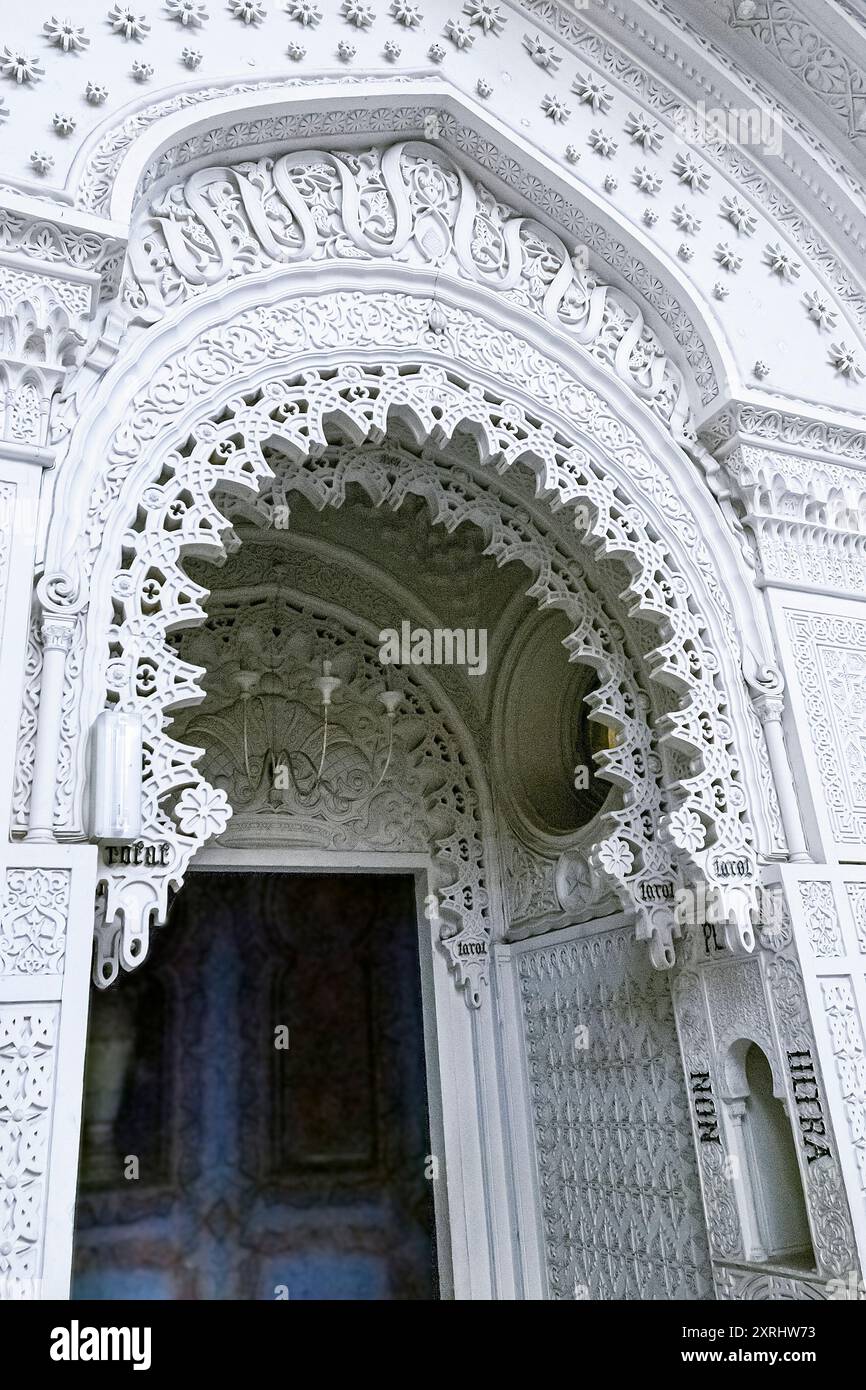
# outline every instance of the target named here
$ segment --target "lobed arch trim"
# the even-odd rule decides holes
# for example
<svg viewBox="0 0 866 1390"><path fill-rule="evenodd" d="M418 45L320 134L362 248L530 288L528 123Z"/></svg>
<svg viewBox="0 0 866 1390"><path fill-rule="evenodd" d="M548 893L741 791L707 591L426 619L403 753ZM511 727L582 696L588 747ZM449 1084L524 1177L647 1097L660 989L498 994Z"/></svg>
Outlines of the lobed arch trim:
<svg viewBox="0 0 866 1390"><path fill-rule="evenodd" d="M175 447L215 398L214 380L191 380L189 365L222 336L220 367L223 389L238 367L225 364L225 342L290 330L278 354L285 364L317 361L320 372L345 354L351 337L360 338L354 370L363 376L372 357L381 359L383 328L390 345L389 382L406 405L406 380L415 371L441 389L450 373L463 377L462 397L454 397L446 423L431 417L429 402L415 412L421 433L446 438L459 422L472 423L497 471L519 458L533 462L541 493L555 506L577 505L582 495L593 514L588 537L596 555L626 557L643 576L628 587L636 610L659 625L664 639L650 659L651 677L682 691L694 682L679 643L685 630L695 639L703 622L718 655L699 638L708 673L723 679L737 667L737 640L730 604L701 543L699 526L671 485L671 476L706 512L712 505L685 459L633 400L614 412L594 387L611 384L602 370L576 357L563 342L545 343L542 357L536 327L511 306L492 324L490 292L454 294L416 274L387 272L401 293L381 289L382 268L351 267L340 276L356 281L353 292L335 288L322 300L323 276L294 271L268 280L266 301L249 310L251 285L237 286L223 298L223 324L201 329L214 309L199 302L187 311L184 336L176 323L155 329L135 372L141 389L134 393L126 382L127 414L106 444L109 468L100 480L66 468L65 524L87 498L87 482L111 493L95 534L83 516L84 547L71 554L55 528L48 543L62 563L50 566L41 591L48 612L85 592L84 577L108 577L106 556L117 543L127 515L175 439ZM694 777L671 789L673 806L664 826L679 859L704 875L718 893L737 941L748 950L755 875L754 838L739 769L720 778L723 744L733 740L732 713L745 696L734 680L724 693L710 740L710 780L737 795L738 811L724 823L724 853L740 853L748 868L742 883L722 883L701 848L676 843L677 828L697 829L691 817L701 805L704 830L720 825ZM711 718L697 700L691 711L666 716L662 736L695 753ZM100 706L92 670L106 621L92 608L88 620L89 711ZM716 512L710 529L725 536L717 553L738 580L735 547ZM658 588L663 556L670 543L686 574ZM431 291L446 320L445 333L433 332L428 321ZM323 326L323 311L338 349L325 352L311 325ZM371 426L342 404L335 407L363 439ZM253 377L265 381L272 366L233 380L234 391L254 389ZM95 440L84 431L77 442L93 459ZM652 430L665 447L647 447L646 436ZM273 362L275 338L261 359ZM165 352L165 339L174 340L175 354ZM616 489L626 487L625 500L617 501ZM696 594L706 601L698 617ZM643 439L631 426L641 424Z"/></svg>

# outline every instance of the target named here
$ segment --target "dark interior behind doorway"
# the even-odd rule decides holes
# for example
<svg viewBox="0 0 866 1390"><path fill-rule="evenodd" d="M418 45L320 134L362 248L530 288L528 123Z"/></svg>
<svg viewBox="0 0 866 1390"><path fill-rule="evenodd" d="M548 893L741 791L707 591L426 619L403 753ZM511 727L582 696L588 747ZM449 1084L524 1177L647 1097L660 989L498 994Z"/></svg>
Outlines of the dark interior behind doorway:
<svg viewBox="0 0 866 1390"><path fill-rule="evenodd" d="M390 876L191 873L145 964L104 994L94 990L89 1030L83 1150L76 1229L74 1297L165 1299L432 1299L438 1297L414 884L410 878Z"/></svg>

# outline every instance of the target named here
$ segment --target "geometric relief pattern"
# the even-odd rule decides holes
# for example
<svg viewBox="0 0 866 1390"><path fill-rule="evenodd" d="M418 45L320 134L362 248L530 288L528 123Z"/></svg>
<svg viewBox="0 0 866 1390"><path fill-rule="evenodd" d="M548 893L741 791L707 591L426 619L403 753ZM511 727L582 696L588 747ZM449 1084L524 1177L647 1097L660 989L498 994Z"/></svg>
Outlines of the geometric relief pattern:
<svg viewBox="0 0 866 1390"><path fill-rule="evenodd" d="M839 740L852 805L860 809L866 809L866 652L834 649L822 651L824 676Z"/></svg>
<svg viewBox="0 0 866 1390"><path fill-rule="evenodd" d="M70 871L63 869L32 869L15 868L6 870L6 891L0 923L0 975L53 973L63 973L70 888Z"/></svg>
<svg viewBox="0 0 866 1390"><path fill-rule="evenodd" d="M14 830L26 829L28 824L34 757L43 654L41 638L41 613L34 603L29 623L18 731L18 738L12 797L12 824Z"/></svg>
<svg viewBox="0 0 866 1390"><path fill-rule="evenodd" d="M770 1023L758 959L754 958L747 961L733 963L706 973L707 998L716 1046L720 1060L734 1041L743 1038L758 1043L772 1059L774 1052Z"/></svg>
<svg viewBox="0 0 866 1390"><path fill-rule="evenodd" d="M627 927L521 953L518 960L548 1282L552 1299L699 1300L713 1297L704 1218L701 1207L687 1097L679 1059L668 975L653 970Z"/></svg>
<svg viewBox="0 0 866 1390"><path fill-rule="evenodd" d="M60 1003L39 1004L0 1004L0 1293L7 1287L14 1296L17 1280L37 1280L41 1275L41 1245L55 1065L55 1049Z"/></svg>
<svg viewBox="0 0 866 1390"><path fill-rule="evenodd" d="M862 1192L866 1195L866 1050L862 1028L850 979L843 977L829 977L820 980L838 1080L847 1116L850 1139L854 1150Z"/></svg>
<svg viewBox="0 0 866 1390"><path fill-rule="evenodd" d="M762 4L738 7L730 22L736 27L746 29L786 68L791 86L802 85L817 100L836 116L844 118L849 138L866 135L866 79L853 54L849 56L841 43L834 44L826 31L814 23L816 12L803 0L798 5L789 0L763 0ZM855 19L862 20L862 14L852 6Z"/></svg>
<svg viewBox="0 0 866 1390"><path fill-rule="evenodd" d="M846 888L855 926L858 948L861 954L866 954L866 884L858 883L846 883Z"/></svg>
<svg viewBox="0 0 866 1390"><path fill-rule="evenodd" d="M833 836L837 844L860 845L866 840L866 622L820 613L792 611L786 616L799 682Z"/></svg>
<svg viewBox="0 0 866 1390"><path fill-rule="evenodd" d="M845 953L831 885L829 882L800 882L799 889L804 913L809 944L814 955L819 958L836 958Z"/></svg>

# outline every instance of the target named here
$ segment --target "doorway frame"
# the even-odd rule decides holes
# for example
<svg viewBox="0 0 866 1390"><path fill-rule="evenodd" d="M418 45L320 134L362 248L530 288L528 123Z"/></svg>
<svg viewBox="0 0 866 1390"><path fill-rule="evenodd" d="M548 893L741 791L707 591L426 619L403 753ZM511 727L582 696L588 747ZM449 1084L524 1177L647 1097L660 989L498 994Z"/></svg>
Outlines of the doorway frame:
<svg viewBox="0 0 866 1390"><path fill-rule="evenodd" d="M439 1177L433 1182L440 1300L520 1299L522 1284L506 1133L502 1124L502 1081L494 1017L497 1005L493 989L486 989L481 1008L469 1008L463 991L458 988L432 922L424 915L425 900L432 890L432 857L424 852L337 850L304 847L275 841L246 845L206 844L190 863L188 872L397 875L412 877L414 884L431 1154L439 1158Z"/></svg>

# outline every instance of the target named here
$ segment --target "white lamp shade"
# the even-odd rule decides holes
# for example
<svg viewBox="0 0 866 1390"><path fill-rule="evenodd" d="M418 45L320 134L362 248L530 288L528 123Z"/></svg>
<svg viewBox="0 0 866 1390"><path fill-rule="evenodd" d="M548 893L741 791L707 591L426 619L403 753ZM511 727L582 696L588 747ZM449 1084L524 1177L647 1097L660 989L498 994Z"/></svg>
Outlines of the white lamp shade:
<svg viewBox="0 0 866 1390"><path fill-rule="evenodd" d="M142 721L140 713L108 709L99 714L93 726L91 757L91 779L92 839L133 840L141 833L142 811Z"/></svg>

